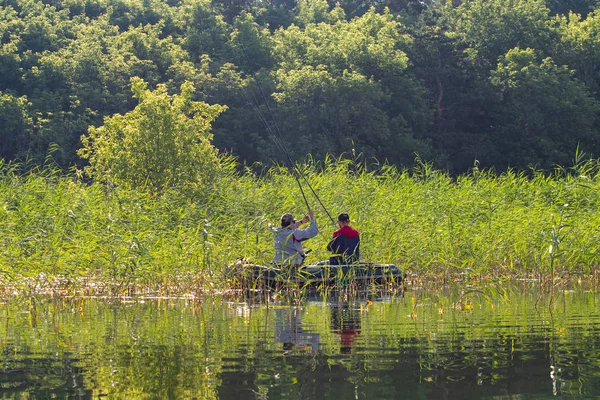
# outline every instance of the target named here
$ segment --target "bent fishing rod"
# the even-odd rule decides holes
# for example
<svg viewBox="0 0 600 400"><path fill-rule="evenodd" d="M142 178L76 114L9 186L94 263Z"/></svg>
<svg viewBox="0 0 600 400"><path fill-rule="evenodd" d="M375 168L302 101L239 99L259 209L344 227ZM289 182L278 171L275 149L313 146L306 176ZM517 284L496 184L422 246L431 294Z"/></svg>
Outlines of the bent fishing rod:
<svg viewBox="0 0 600 400"><path fill-rule="evenodd" d="M262 97L263 101L269 112L270 117L275 129L274 131L271 125L258 106L259 103L257 99L250 96L244 86L241 86L244 93L252 106L253 109L271 136L275 144L281 151L298 185L306 205L310 210L310 207L301 183L300 176L304 180L320 205L326 213L334 226L335 221L319 197L306 176L300 169L296 167L292 160L289 152L286 147L280 130L266 96L260 84L256 78L252 77ZM249 59L245 50L244 46L240 43L241 48L245 57L249 65Z"/></svg>
<svg viewBox="0 0 600 400"><path fill-rule="evenodd" d="M287 152L283 144L275 135L267 119L262 113L257 105L255 105L259 103L254 98L254 102L251 97L243 86L242 87L245 96L252 106L254 112L256 113L268 132L269 132L271 137L278 148L282 153ZM303 188L298 175L293 167L294 166L287 166L292 169L292 174L295 179L301 192L304 202L310 210L310 206Z"/></svg>
<svg viewBox="0 0 600 400"><path fill-rule="evenodd" d="M255 112L259 113L260 117L268 132L270 132L272 139L284 156L284 159L288 165L297 183L307 207L311 209L301 183L300 177L303 179L310 190L331 221L334 226L335 222L331 215L312 186L304 173L294 164L288 151L284 143L283 137L275 120L274 115L262 90L258 82L255 78L254 80L261 93L264 102L271 116L271 120L276 129L274 131L273 129L258 107L254 106Z"/></svg>

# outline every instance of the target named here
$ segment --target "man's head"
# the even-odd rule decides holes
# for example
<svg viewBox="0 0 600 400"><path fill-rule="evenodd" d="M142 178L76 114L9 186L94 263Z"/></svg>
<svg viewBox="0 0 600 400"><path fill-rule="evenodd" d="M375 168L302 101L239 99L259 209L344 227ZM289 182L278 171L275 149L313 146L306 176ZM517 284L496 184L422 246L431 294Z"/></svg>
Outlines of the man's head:
<svg viewBox="0 0 600 400"><path fill-rule="evenodd" d="M289 213L285 213L287 214L282 215L281 220L281 226L283 227L287 227L295 222L293 215Z"/></svg>
<svg viewBox="0 0 600 400"><path fill-rule="evenodd" d="M342 226L349 225L350 221L349 215L346 213L340 213L338 217L338 222L339 226Z"/></svg>

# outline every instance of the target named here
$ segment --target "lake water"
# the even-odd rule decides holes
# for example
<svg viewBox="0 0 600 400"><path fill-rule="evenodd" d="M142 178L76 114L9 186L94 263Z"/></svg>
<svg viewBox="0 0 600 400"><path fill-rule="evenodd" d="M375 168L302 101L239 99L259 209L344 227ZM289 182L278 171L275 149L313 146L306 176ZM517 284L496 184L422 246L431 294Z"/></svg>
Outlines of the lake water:
<svg viewBox="0 0 600 400"><path fill-rule="evenodd" d="M210 297L198 301L145 299L107 300L94 299L54 300L46 298L5 300L0 306L0 398L100 398L297 399L528 399L600 397L600 320L599 295L592 288L575 284L567 290L557 290L553 299L539 293L534 284L524 282L487 288L463 286L448 288L418 289L409 287L404 296L373 294L350 299L339 295L328 298L306 298L297 305L290 305L290 300L236 301L222 297Z"/></svg>

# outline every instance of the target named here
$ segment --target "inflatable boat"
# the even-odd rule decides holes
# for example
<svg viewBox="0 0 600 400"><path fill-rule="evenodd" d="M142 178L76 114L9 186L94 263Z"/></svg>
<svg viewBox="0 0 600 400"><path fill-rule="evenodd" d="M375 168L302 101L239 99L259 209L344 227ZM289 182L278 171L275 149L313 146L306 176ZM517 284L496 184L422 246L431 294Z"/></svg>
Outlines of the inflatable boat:
<svg viewBox="0 0 600 400"><path fill-rule="evenodd" d="M244 288L281 287L285 285L310 286L316 287L335 286L339 287L354 284L360 286L373 285L401 285L405 275L398 267L392 264L380 264L367 262L349 265L329 265L328 260L316 264L297 267L284 267L272 265L239 264L228 269L227 275L238 279Z"/></svg>

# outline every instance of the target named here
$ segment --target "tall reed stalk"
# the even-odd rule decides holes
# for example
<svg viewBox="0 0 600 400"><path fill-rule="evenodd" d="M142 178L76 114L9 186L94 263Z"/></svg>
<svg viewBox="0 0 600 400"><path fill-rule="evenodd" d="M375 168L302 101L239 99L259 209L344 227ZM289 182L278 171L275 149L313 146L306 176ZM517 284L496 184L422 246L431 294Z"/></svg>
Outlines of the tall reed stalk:
<svg viewBox="0 0 600 400"><path fill-rule="evenodd" d="M195 287L219 289L227 286L222 270L241 257L263 265L272 258L272 226L277 226L282 213L291 212L298 216L307 212L294 178L285 168L274 167L259 175L250 171L224 176L194 197L173 191L157 195L81 181L76 175L65 175L51 167L25 172L13 164L3 162L0 167L0 278L4 283L25 278L46 279L110 279L128 287L135 285L182 291ZM550 272L593 273L598 269L600 238L600 161L578 159L570 169L558 168L550 174L538 171L496 173L475 168L469 174L453 177L422 162L412 169L398 169L388 165L368 166L364 163L342 159L328 159L322 164L311 160L300 167L332 214L349 212L353 226L361 231L361 252L363 260L395 264L406 270L449 273L472 271L481 274L534 274L549 265ZM322 233L304 245L313 250L308 263L328 258L325 248L334 228L323 210L313 201ZM559 219L568 209L568 228Z"/></svg>

